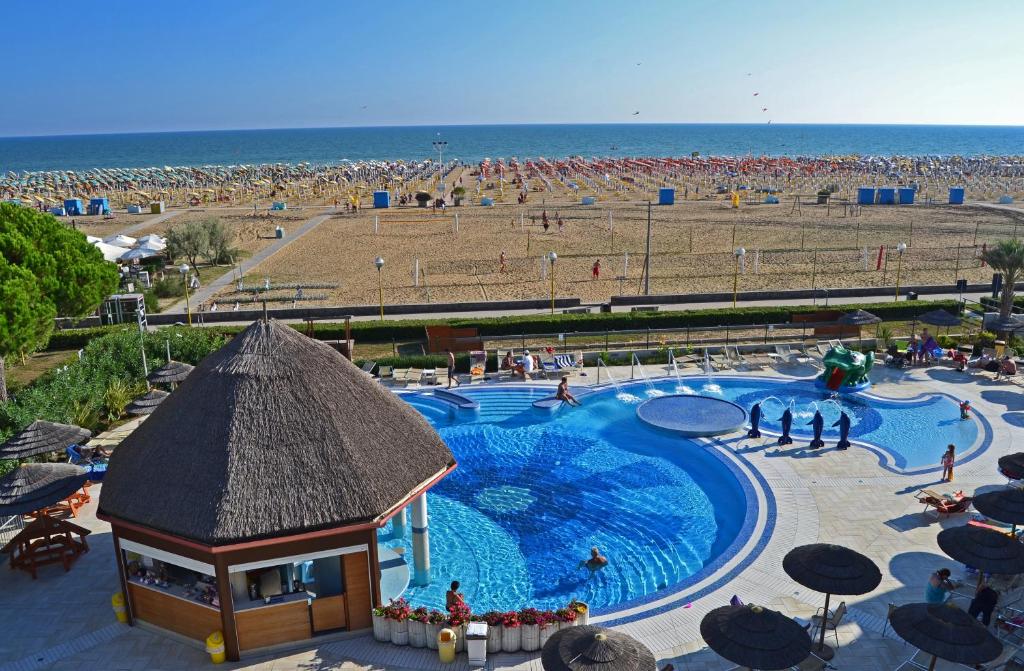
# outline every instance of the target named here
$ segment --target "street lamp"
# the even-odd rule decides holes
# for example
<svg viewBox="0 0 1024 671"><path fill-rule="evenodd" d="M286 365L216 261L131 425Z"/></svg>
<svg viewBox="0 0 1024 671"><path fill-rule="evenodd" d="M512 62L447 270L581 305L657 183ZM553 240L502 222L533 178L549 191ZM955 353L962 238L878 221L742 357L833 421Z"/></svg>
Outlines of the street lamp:
<svg viewBox="0 0 1024 671"><path fill-rule="evenodd" d="M734 270L733 302L733 307L737 307L738 283L738 276L741 262L747 251L742 247L738 247L734 252L736 258L736 262Z"/></svg>
<svg viewBox="0 0 1024 671"><path fill-rule="evenodd" d="M380 319L384 321L384 305L382 281L382 274L381 272L385 262L382 257L379 256L373 261L378 271L378 284L379 292L380 314Z"/></svg>
<svg viewBox="0 0 1024 671"><path fill-rule="evenodd" d="M554 314L555 308L555 264L558 258L557 254L553 250L547 255L550 263L551 309L551 314Z"/></svg>
<svg viewBox="0 0 1024 671"><path fill-rule="evenodd" d="M897 245L898 257L898 263L896 281L895 297L894 300L898 302L900 283L900 278L903 255L907 248L907 244L901 242Z"/></svg>
<svg viewBox="0 0 1024 671"><path fill-rule="evenodd" d="M178 270L182 275L186 301L187 322L190 327L192 323L189 299L188 274L191 267L186 263L182 263Z"/></svg>
<svg viewBox="0 0 1024 671"><path fill-rule="evenodd" d="M448 142L441 140L436 140L432 142L434 149L438 151L439 155L438 170L439 190L442 196L444 195L445 187L443 180L443 152L447 146ZM438 133L438 137L440 137L440 133Z"/></svg>

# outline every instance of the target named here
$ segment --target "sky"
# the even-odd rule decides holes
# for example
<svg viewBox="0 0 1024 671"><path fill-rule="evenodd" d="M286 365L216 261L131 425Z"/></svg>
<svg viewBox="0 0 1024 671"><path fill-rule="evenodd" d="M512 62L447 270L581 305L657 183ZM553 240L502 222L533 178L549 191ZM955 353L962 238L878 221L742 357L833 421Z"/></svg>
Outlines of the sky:
<svg viewBox="0 0 1024 671"><path fill-rule="evenodd" d="M0 136L262 128L516 123L720 122L873 123L1024 125L1024 51L1016 31L1004 28L1024 24L1024 1L992 0L977 4L951 0L733 0L443 1L437 2L314 0L105 0L99 3L4 0L4 100L0 107Z"/></svg>

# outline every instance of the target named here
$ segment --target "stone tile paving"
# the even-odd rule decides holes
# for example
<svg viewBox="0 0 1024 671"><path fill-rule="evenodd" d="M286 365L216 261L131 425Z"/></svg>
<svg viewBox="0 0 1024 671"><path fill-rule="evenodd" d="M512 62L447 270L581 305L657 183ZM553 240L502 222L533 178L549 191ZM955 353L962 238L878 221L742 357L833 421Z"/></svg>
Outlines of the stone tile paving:
<svg viewBox="0 0 1024 671"><path fill-rule="evenodd" d="M942 565L958 570L938 549L934 535L943 527L963 523L964 517L940 520L923 514L913 495L920 487L973 490L1003 483L995 469L997 456L1024 448L1020 430L1024 416L1024 394L1017 385L993 382L990 376L954 374L948 369L913 370L896 378L888 371L878 371L875 393L884 396L910 396L938 390L967 398L993 425L993 444L984 454L957 469L953 486L939 485L937 471L905 477L880 468L874 455L860 448L842 452L830 449L777 457L773 447L732 435L721 442L725 449L739 452L767 481L778 503L777 525L762 554L730 582L693 601L690 608L680 607L618 627L652 647L660 661L688 671L715 671L732 667L704 647L699 635L699 619L710 609L726 603L732 595L798 616L807 617L823 604L823 597L792 582L781 570L782 556L795 545L821 541L843 543L873 557L883 570L883 582L873 594L844 598L851 610L839 633L840 646L833 664L840 669L891 669L914 652L891 634L882 636L888 605L919 601L929 573ZM208 665L204 651L141 628L114 624L109 598L117 588L110 537L106 525L94 518L95 504L88 505L78 521L91 529L90 550L66 575L59 567L46 567L35 582L24 572L0 571L0 591L4 603L0 613L0 671L19 669L189 669ZM368 636L358 636L223 666L230 669L312 670L325 669L466 669L464 654L454 665L440 665L435 652L377 644ZM536 655L492 656L488 668L524 670L542 668ZM939 662L938 669L964 668ZM937 459L944 446L936 445Z"/></svg>

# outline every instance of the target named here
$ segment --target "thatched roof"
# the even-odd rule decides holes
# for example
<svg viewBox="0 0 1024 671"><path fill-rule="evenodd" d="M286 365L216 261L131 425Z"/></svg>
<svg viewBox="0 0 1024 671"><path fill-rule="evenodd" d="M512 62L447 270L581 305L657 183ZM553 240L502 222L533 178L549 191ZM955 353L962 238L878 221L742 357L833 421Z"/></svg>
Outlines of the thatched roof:
<svg viewBox="0 0 1024 671"><path fill-rule="evenodd" d="M87 441L92 435L89 430L77 426L62 424L40 420L36 420L23 430L13 436L0 446L0 459L20 459L56 451L62 451L70 445Z"/></svg>
<svg viewBox="0 0 1024 671"><path fill-rule="evenodd" d="M88 478L88 472L84 467L63 463L27 463L19 466L0 479L0 516L10 516L30 513L51 506L83 486Z"/></svg>
<svg viewBox="0 0 1024 671"><path fill-rule="evenodd" d="M175 384L184 381L194 369L192 365L181 362L171 360L164 365L150 373L146 380L154 384Z"/></svg>
<svg viewBox="0 0 1024 671"><path fill-rule="evenodd" d="M136 416L147 415L153 412L169 395L169 393L161 390L150 390L145 394L135 399L124 408L126 413Z"/></svg>
<svg viewBox="0 0 1024 671"><path fill-rule="evenodd" d="M424 483L454 464L454 457L431 426L418 413L331 348L272 320L255 322L223 348L207 357L169 397L121 444L111 459L100 497L100 513L206 544L219 545L376 521Z"/></svg>

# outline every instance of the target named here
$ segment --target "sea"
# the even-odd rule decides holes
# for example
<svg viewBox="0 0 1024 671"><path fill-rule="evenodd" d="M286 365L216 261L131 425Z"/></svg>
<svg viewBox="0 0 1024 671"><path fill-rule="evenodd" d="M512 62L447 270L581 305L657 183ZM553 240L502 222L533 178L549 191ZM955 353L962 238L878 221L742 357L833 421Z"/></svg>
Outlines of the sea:
<svg viewBox="0 0 1024 671"><path fill-rule="evenodd" d="M549 125L490 125L231 130L0 138L0 173L55 170L83 170L108 167L142 167L286 163L335 164L344 160L421 160L438 156L434 141L446 142L443 158L475 163L485 158L560 158L570 156L596 157L712 155L781 155L803 157L835 155L972 156L1024 155L1024 126L878 125L738 124L553 124Z"/></svg>

